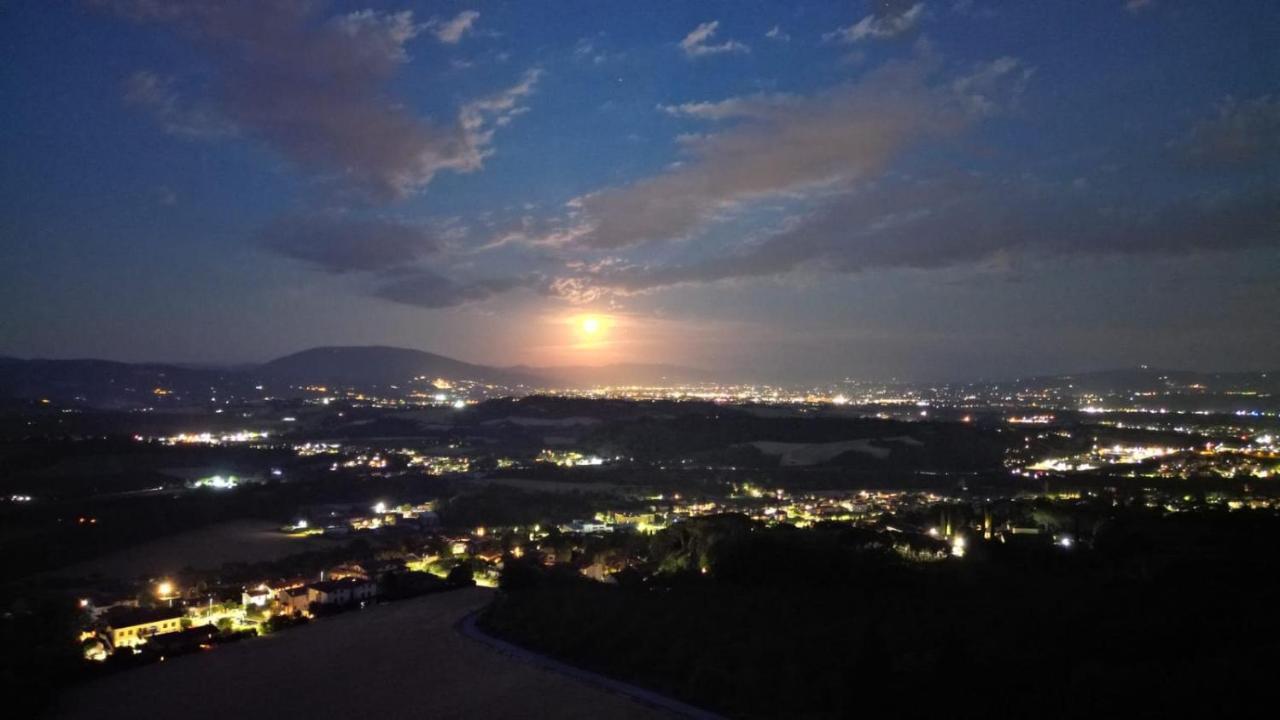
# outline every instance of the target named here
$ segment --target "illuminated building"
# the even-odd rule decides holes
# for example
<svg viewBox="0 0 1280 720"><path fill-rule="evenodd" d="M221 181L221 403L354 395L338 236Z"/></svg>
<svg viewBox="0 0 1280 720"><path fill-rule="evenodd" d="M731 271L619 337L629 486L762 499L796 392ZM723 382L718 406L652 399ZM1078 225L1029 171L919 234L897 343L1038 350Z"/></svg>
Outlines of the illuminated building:
<svg viewBox="0 0 1280 720"><path fill-rule="evenodd" d="M374 598L377 593L377 586L375 582L354 577L348 577L338 580L331 580L314 583L307 586L307 596L309 605L341 606L364 601Z"/></svg>
<svg viewBox="0 0 1280 720"><path fill-rule="evenodd" d="M113 648L132 647L146 643L149 638L157 635L181 631L185 612L179 608L141 609L123 608L118 612L111 612L107 618L107 632Z"/></svg>

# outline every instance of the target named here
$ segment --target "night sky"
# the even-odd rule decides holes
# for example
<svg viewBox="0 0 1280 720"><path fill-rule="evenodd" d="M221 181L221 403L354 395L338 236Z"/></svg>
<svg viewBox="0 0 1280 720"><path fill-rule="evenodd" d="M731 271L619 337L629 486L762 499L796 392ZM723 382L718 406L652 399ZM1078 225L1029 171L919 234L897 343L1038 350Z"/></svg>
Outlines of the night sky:
<svg viewBox="0 0 1280 720"><path fill-rule="evenodd" d="M549 2L105 0L0 0L0 355L198 362L251 362L321 344L393 344L494 364L676 363L774 379L993 377L1138 365L1214 370L1280 368L1280 2L1160 0L845 2ZM585 316L599 322L589 342L582 338Z"/></svg>

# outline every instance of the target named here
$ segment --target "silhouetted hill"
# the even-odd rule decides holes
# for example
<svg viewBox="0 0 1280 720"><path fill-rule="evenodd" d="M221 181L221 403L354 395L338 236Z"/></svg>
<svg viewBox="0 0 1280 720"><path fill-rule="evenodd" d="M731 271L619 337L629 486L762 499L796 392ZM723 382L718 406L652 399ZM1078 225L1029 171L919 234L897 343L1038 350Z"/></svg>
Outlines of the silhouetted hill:
<svg viewBox="0 0 1280 720"><path fill-rule="evenodd" d="M30 399L49 399L52 403L101 407L127 407L151 404L162 397L172 401L204 401L223 392L241 392L251 384L244 373L229 370L193 368L153 363L136 364L92 359L72 359L64 360L7 358L0 358L0 396Z"/></svg>
<svg viewBox="0 0 1280 720"><path fill-rule="evenodd" d="M22 359L0 355L0 397L37 401L46 398L57 404L115 408L167 405L189 405L262 396L288 396L300 386L315 385L372 389L407 385L415 377L478 381L504 386L516 393L546 389L636 385L653 386L702 383L726 380L704 370L673 365L625 363L598 366L498 367L471 363L420 350L382 346L315 347L261 364L222 367L192 364L128 363L93 359ZM1071 374L1039 376L979 384L1059 389L1064 392L1110 394L1146 392L1177 394L1184 400L1214 400L1213 407L1224 411L1258 406L1261 399L1280 395L1280 372L1201 372L1146 368L1133 368Z"/></svg>
<svg viewBox="0 0 1280 720"><path fill-rule="evenodd" d="M511 386L543 384L543 379L529 373L474 364L423 351L383 346L314 347L313 348L279 358L257 367L252 374L266 382L294 385L317 384L321 385L384 386L404 384L416 377L441 378L452 380L469 380Z"/></svg>

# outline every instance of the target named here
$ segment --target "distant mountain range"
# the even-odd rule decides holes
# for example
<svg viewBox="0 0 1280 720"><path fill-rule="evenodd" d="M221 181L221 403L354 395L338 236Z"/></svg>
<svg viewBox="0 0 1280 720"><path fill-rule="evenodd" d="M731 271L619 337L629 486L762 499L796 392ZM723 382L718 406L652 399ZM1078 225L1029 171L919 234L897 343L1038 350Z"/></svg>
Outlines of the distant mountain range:
<svg viewBox="0 0 1280 720"><path fill-rule="evenodd" d="M1136 392L1157 392L1190 388L1197 386L1208 392L1239 392L1243 391L1280 392L1280 372L1206 372L1143 367L1023 378L1012 382L990 383L1003 385L1014 384L1044 388L1070 389L1087 392L1104 393L1121 391Z"/></svg>
<svg viewBox="0 0 1280 720"><path fill-rule="evenodd" d="M167 364L147 363L135 364L93 359L49 360L0 357L0 397L27 400L49 399L53 403L113 408L146 406L164 397L200 398L205 401L228 393L242 395L252 389L254 384L251 377L242 371L185 367Z"/></svg>
<svg viewBox="0 0 1280 720"><path fill-rule="evenodd" d="M226 368L158 363L126 363L93 359L50 360L0 357L0 397L52 401L102 407L126 407L153 404L163 398L205 402L220 395L249 396L257 393L259 384L276 396L289 395L292 388L319 385L368 389L406 386L415 378L465 380L505 386L517 391L605 385L646 385L711 381L712 375L706 371L670 365L625 364L558 367L498 367L469 363L425 351L381 346L316 347L256 365L240 365Z"/></svg>
<svg viewBox="0 0 1280 720"><path fill-rule="evenodd" d="M624 363L600 366L500 367L469 363L429 352L385 346L316 347L256 365L216 367L187 364L128 363L91 359L53 360L0 357L0 399L39 400L96 407L129 407L205 403L217 398L297 395L297 388L315 386L387 390L393 386L407 390L413 378L466 380L504 386L517 395L544 389L637 385L677 385L725 380L707 371L673 365ZM1096 393L1154 391L1202 386L1207 393L1239 393L1243 390L1280 394L1280 373L1213 373L1137 368L1063 375L1041 376L979 385L1054 388Z"/></svg>

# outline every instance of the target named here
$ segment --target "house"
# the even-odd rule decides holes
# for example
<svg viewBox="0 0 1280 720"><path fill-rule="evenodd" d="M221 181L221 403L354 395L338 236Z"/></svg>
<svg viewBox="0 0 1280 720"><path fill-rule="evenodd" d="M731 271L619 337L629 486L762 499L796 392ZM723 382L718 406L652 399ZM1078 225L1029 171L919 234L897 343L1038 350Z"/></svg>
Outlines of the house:
<svg viewBox="0 0 1280 720"><path fill-rule="evenodd" d="M566 528L569 532L588 534L611 532L613 529L610 524L602 522L587 520L573 520Z"/></svg>
<svg viewBox="0 0 1280 720"><path fill-rule="evenodd" d="M181 631L185 611L180 608L120 608L109 613L105 617L108 637L113 648L132 647L146 643L153 636Z"/></svg>
<svg viewBox="0 0 1280 720"><path fill-rule="evenodd" d="M278 589L275 598L280 607L281 613L287 615L307 612L310 602L308 589L304 586L295 586Z"/></svg>
<svg viewBox="0 0 1280 720"><path fill-rule="evenodd" d="M246 609L250 607L265 608L271 600L273 594L270 588L264 584L255 587L243 590L241 597L241 603Z"/></svg>
<svg viewBox="0 0 1280 720"><path fill-rule="evenodd" d="M340 580L348 578L355 578L363 580L368 580L370 575L362 565L358 563L346 563L330 569L321 576L322 578L327 577L332 580Z"/></svg>
<svg viewBox="0 0 1280 720"><path fill-rule="evenodd" d="M311 584L306 587L309 606L317 605L333 607L343 606L366 601L374 598L377 593L377 586L375 582L369 580L353 577L348 577L343 579L323 581Z"/></svg>

